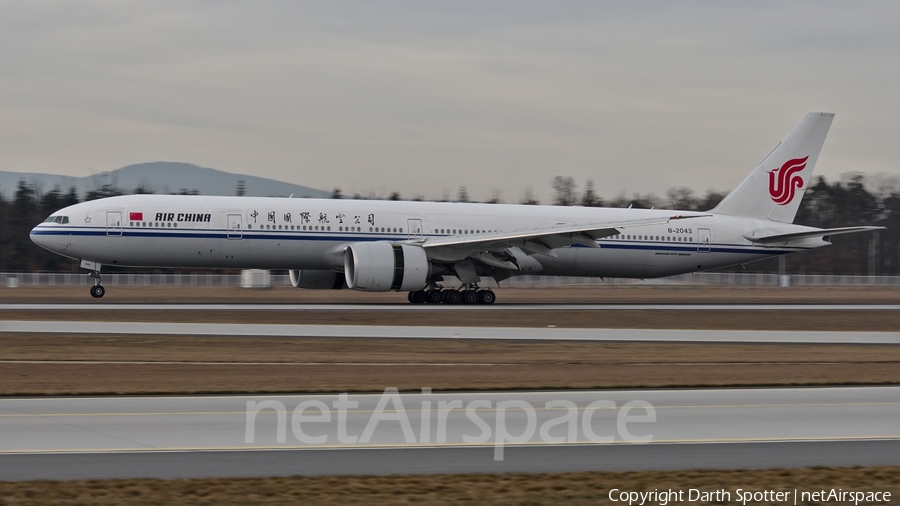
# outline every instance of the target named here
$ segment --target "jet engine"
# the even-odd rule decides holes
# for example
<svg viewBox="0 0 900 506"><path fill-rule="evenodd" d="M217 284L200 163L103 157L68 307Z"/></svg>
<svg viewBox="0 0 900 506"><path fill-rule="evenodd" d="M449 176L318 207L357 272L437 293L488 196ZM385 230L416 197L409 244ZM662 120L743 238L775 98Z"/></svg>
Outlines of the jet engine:
<svg viewBox="0 0 900 506"><path fill-rule="evenodd" d="M345 280L345 276L341 273L325 270L290 270L289 273L291 284L296 288L315 290L336 290L346 288Z"/></svg>
<svg viewBox="0 0 900 506"><path fill-rule="evenodd" d="M344 267L347 286L354 290L375 292L382 291L414 291L424 289L429 275L429 262L424 249L418 246L385 242L373 242L369 243L355 243L348 246L344 253Z"/></svg>

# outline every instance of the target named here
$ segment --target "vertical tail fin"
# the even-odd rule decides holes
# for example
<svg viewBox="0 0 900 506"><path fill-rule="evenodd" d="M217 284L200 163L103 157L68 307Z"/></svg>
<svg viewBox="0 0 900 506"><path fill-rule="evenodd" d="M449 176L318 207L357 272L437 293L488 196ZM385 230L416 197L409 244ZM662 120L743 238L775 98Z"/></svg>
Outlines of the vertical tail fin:
<svg viewBox="0 0 900 506"><path fill-rule="evenodd" d="M712 210L713 213L791 223L794 219L806 188L809 184L814 167L833 119L834 113L811 112L801 122L747 177Z"/></svg>

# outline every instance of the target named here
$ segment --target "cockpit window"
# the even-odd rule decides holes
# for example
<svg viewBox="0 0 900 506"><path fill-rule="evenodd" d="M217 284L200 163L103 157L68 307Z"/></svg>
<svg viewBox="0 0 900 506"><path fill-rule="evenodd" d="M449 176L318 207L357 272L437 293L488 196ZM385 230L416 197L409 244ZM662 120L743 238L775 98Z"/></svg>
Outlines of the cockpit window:
<svg viewBox="0 0 900 506"><path fill-rule="evenodd" d="M44 223L49 223L68 224L70 219L66 216L51 216L46 219L45 219Z"/></svg>

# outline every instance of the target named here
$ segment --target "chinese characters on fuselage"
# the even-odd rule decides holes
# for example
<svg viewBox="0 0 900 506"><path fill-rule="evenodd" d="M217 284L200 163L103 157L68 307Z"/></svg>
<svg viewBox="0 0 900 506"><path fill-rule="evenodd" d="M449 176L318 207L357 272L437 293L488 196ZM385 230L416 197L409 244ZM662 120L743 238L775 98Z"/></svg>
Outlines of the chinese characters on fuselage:
<svg viewBox="0 0 900 506"><path fill-rule="evenodd" d="M311 223L311 217L313 213L305 211L296 213L301 225L306 225ZM267 221L271 223L278 223L276 211L263 211L266 213ZM321 212L318 215L318 224L330 224L329 214ZM338 224L344 224L348 216L343 213L337 213L332 215ZM289 212L282 215L282 223L289 224L293 223L292 214ZM367 222L374 227L375 224L375 213L369 213L367 217ZM259 214L258 210L253 210L249 215L256 224ZM361 215L354 215L352 224L357 225L361 224ZM210 221L207 217L206 221Z"/></svg>

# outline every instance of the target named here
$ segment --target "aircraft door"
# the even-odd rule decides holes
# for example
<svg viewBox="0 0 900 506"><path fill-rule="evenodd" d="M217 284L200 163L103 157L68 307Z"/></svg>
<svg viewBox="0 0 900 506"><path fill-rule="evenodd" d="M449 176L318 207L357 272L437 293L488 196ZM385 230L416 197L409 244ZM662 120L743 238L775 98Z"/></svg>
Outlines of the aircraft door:
<svg viewBox="0 0 900 506"><path fill-rule="evenodd" d="M422 238L422 221L419 219L408 219L408 239Z"/></svg>
<svg viewBox="0 0 900 506"><path fill-rule="evenodd" d="M698 228L698 245L697 252L710 252L711 237L711 233L710 229L706 228Z"/></svg>
<svg viewBox="0 0 900 506"><path fill-rule="evenodd" d="M227 239L242 239L242 215L238 214L227 214Z"/></svg>
<svg viewBox="0 0 900 506"><path fill-rule="evenodd" d="M118 211L107 211L107 236L122 236L122 212Z"/></svg>

